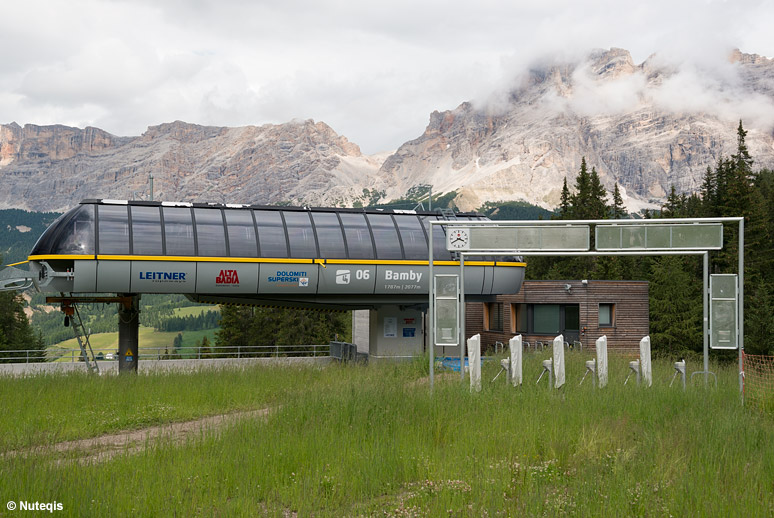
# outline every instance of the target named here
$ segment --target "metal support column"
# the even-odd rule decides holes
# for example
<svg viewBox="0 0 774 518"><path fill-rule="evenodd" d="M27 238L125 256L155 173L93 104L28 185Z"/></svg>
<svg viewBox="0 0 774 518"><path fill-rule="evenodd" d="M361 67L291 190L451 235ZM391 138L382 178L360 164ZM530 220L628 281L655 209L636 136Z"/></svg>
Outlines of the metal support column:
<svg viewBox="0 0 774 518"><path fill-rule="evenodd" d="M139 295L130 295L132 304L128 307L120 304L118 312L119 324L118 351L119 373L124 374L138 371L139 350L139 342L138 338L139 328Z"/></svg>
<svg viewBox="0 0 774 518"><path fill-rule="evenodd" d="M434 387L434 369L435 347L436 338L435 329L435 318L434 313L435 309L434 300L434 289L435 281L433 263L433 255L434 243L433 236L434 228L431 221L429 228L429 235L428 239L429 259L428 264L429 284L428 291L429 295L428 312L428 326L430 339L428 348L429 364L429 383L431 394Z"/></svg>
<svg viewBox="0 0 774 518"><path fill-rule="evenodd" d="M708 386L709 368L708 360L709 352L708 321L708 305L710 296L708 288L709 264L709 253L705 252L703 255L703 266L702 275L703 285L702 294L703 316L703 365L705 386Z"/></svg>
<svg viewBox="0 0 774 518"><path fill-rule="evenodd" d="M744 369L743 365L744 345L744 218L739 220L739 238L738 243L739 247L738 256L738 268L739 272L738 277L738 323L737 327L738 333L739 365L739 382L740 396L742 399L742 404L744 404Z"/></svg>
<svg viewBox="0 0 774 518"><path fill-rule="evenodd" d="M463 382L465 378L464 365L466 341L465 310L465 289L464 266L464 253L460 253L460 265L459 288L460 295L458 312L459 330L460 352L460 367L461 379Z"/></svg>

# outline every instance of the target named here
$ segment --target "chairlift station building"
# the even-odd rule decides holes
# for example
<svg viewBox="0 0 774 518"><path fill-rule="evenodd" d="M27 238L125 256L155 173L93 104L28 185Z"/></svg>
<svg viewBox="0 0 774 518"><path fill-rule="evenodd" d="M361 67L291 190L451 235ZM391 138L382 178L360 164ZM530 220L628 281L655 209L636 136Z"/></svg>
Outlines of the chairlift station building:
<svg viewBox="0 0 774 518"><path fill-rule="evenodd" d="M416 211L277 207L110 200L85 200L55 221L39 239L29 256L30 274L41 291L72 294L113 294L132 297L133 305L125 304L119 323L119 355L123 361L125 348L137 354L137 295L148 293L179 293L197 302L294 307L331 310L371 309L369 328L371 358L408 356L421 352L424 345L423 312L428 302L429 278L428 246L432 242L435 272L456 271L460 262L446 248L445 229L429 223L446 217L440 213ZM518 293L522 283L526 264L516 257L492 257L466 260L466 292L469 301L492 302L497 294ZM478 214L459 214L452 216L461 222L487 219Z"/></svg>

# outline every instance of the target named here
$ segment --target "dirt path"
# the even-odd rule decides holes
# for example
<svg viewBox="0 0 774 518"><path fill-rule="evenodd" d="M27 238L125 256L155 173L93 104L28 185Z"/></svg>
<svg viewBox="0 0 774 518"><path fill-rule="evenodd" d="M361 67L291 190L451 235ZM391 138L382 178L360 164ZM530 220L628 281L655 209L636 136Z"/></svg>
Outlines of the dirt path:
<svg viewBox="0 0 774 518"><path fill-rule="evenodd" d="M65 456L57 463L74 462L85 464L103 462L123 453L135 454L141 452L150 444L162 440L168 440L176 444L183 443L188 439L223 427L240 420L267 416L274 409L266 408L263 409L211 416L188 421L166 424L140 429L121 432L85 439L55 443L50 445L40 446L26 450L4 453L2 457L13 457L19 455L54 452Z"/></svg>

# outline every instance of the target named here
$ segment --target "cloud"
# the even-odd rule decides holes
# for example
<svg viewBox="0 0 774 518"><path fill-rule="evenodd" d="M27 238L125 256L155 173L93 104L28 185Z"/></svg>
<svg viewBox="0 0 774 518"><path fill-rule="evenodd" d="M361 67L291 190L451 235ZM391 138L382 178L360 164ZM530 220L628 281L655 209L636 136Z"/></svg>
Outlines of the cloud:
<svg viewBox="0 0 774 518"><path fill-rule="evenodd" d="M297 118L323 120L369 153L394 147L421 134L432 110L452 109L462 102L509 91L536 60L552 55L571 61L593 48L628 48L637 63L656 51L708 68L731 47L774 57L774 41L770 36L769 21L774 18L774 6L770 1L656 0L629 5L614 0L519 2L441 0L378 2L291 0L280 2L241 0L73 0L65 3L54 0L27 0L4 5L0 25L0 45L5 51L0 76L0 111L7 122L91 124L121 135L139 134L149 125L179 119L195 123L219 125L278 123ZM609 87L610 110L629 104L636 85L623 82ZM598 102L591 93L577 93L589 110ZM665 84L665 99L678 98Z"/></svg>

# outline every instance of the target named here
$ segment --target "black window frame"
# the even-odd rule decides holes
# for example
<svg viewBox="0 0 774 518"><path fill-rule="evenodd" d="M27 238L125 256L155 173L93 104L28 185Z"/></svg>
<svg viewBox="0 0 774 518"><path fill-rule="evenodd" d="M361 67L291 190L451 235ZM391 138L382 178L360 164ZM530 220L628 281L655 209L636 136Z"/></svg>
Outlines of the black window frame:
<svg viewBox="0 0 774 518"><path fill-rule="evenodd" d="M366 219L370 227L375 248L376 260L404 260L405 256L399 230L392 215L380 213L366 213ZM380 220L391 222L397 243L390 243L386 248L382 248L384 254L380 253L379 243L381 242L381 235L377 240L377 232L381 232L381 228L390 229L389 224L382 227L378 226L376 232L374 229L374 223L378 224ZM395 244L397 244L399 253L394 253L396 250Z"/></svg>
<svg viewBox="0 0 774 518"><path fill-rule="evenodd" d="M424 260L428 257L429 249L428 251L427 233L421 220L417 215L411 214L406 215L395 215L393 218L398 229L403 251L403 255L406 260ZM414 250L414 247L407 246L407 242L404 238L404 234L421 234L422 251ZM416 228L410 228L406 226L402 226L400 222L408 222L413 220L421 231L417 232Z"/></svg>
<svg viewBox="0 0 774 518"><path fill-rule="evenodd" d="M128 204L101 204L96 207L96 230L97 254L102 255L132 255L132 229L130 216L130 212ZM103 229L111 229L112 224L116 222L124 222L126 233L125 249L118 249L112 248L109 250L105 249L105 240L109 243L124 242L120 240L116 240L111 237L114 233L105 230L103 236ZM119 218L113 218L111 212L117 212L123 209L123 214L119 214Z"/></svg>
<svg viewBox="0 0 774 518"><path fill-rule="evenodd" d="M229 253L230 257L260 257L258 240L258 236L255 219L252 210L246 209L231 209L227 208L223 210L224 224L226 231L226 235ZM248 252L249 246L242 248L240 239L232 239L231 232L232 227L233 229L242 228L252 228L253 235L252 236L253 243L252 249L249 255L241 255ZM229 215L235 215L246 216L245 222L249 219L250 225L235 224L231 225L228 220ZM239 254L236 254L232 245L235 241L240 243L236 247L240 249Z"/></svg>
<svg viewBox="0 0 774 518"><path fill-rule="evenodd" d="M229 253L227 233L222 209L218 207L193 207L193 217L197 246L196 255L200 257L229 257ZM218 234L217 238L223 237L223 250L219 253L212 254L213 249L209 249L213 245L207 241L212 235L205 230L209 227L212 228L220 228L222 234ZM208 249L206 253L202 250L203 243ZM204 232L200 233L200 226ZM204 221L201 224L200 219ZM208 220L211 215L213 217Z"/></svg>
<svg viewBox="0 0 774 518"><path fill-rule="evenodd" d="M96 206L93 204L82 204L69 213L64 215L58 225L51 231L50 238L46 252L39 252L57 255L96 255L98 244L96 212ZM88 234L91 240L83 250L78 250L70 248L62 248L67 239L74 238L74 231L70 228L76 225L81 215L88 211L90 211L91 228ZM41 241L47 236L48 231L38 240Z"/></svg>
<svg viewBox="0 0 774 518"><path fill-rule="evenodd" d="M313 225L312 218L309 211L296 211L285 210L281 211L287 238L289 258L298 259L312 259L320 257L316 233ZM308 229L311 237L311 242L307 239L304 246L306 249L294 251L292 244L297 243L301 244L299 240L291 240L291 231L295 232L298 229L304 230ZM300 218L307 217L303 223L309 222L309 226L301 225L297 225L295 219L297 214ZM288 218L291 219L291 225L288 225ZM293 215L291 218L287 217Z"/></svg>
<svg viewBox="0 0 774 518"><path fill-rule="evenodd" d="M608 328L615 327L615 303L599 303L597 312L598 322L598 327L600 328L604 327ZM600 319L600 310L603 306L607 306L609 309L609 322L603 323Z"/></svg>
<svg viewBox="0 0 774 518"><path fill-rule="evenodd" d="M196 225L192 207L164 205L163 204L162 209L164 236L164 243L165 255L187 257L197 256L198 250L197 246ZM190 228L191 232L190 241L193 245L193 249L191 253L179 253L179 250L170 250L169 241L169 230L168 225L187 225L174 221L170 223L167 217L178 212L182 214L187 211L190 216ZM174 239L179 239L176 235ZM182 242L186 242L184 239Z"/></svg>
<svg viewBox="0 0 774 518"><path fill-rule="evenodd" d="M259 258L285 258L289 257L289 251L288 238L284 220L280 211L265 209L253 209L253 217L256 227L256 233L258 242ZM284 242L284 253L268 255L265 247L261 240L266 233L262 229L269 228L279 229ZM263 221L259 216L263 214L267 214L276 215L279 221L279 225L274 224L270 225L264 225L260 223ZM266 245L275 244L271 242L267 242ZM269 252L273 252L273 246Z"/></svg>
<svg viewBox="0 0 774 518"><path fill-rule="evenodd" d="M310 214L315 233L317 237L318 257L326 259L338 259L347 258L347 245L344 231L341 220L336 212L320 211L310 213ZM337 253L336 250L338 244L332 246L331 254L327 249L329 241L332 237L326 233L332 228L338 228L338 232L337 236L341 238L341 251ZM330 223L335 221L336 225L323 221L325 218L330 219ZM319 217L321 221L315 221Z"/></svg>
<svg viewBox="0 0 774 518"><path fill-rule="evenodd" d="M129 205L129 214L131 226L130 228L131 238L131 243L132 255L145 255L154 256L165 255L164 227L161 206L155 205ZM154 209L158 217L156 221L159 227L160 251L157 253L147 253L144 244L142 250L138 250L138 244L149 243L156 243L155 239L146 240L142 239L137 239L138 234L135 230L135 223L137 220L134 213L136 211L140 212L146 210L151 213Z"/></svg>
<svg viewBox="0 0 774 518"><path fill-rule="evenodd" d="M347 244L347 258L355 260L376 260L376 249L374 241L374 237L367 217L365 212L340 212L339 216L344 232L344 237ZM363 232L367 232L368 239L370 243L370 256L366 257L360 256L359 252L367 250L359 245L366 242L359 238L357 242L358 247L352 247L355 243L347 237L347 232ZM345 219L350 219L355 218L361 219L356 223L355 221L345 222ZM353 256L354 251L358 252L358 257ZM358 225L361 221L363 225Z"/></svg>

